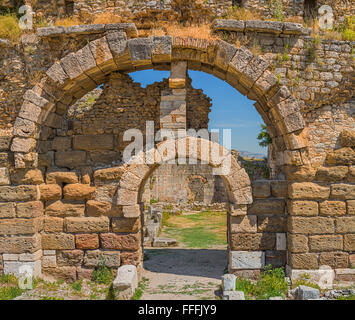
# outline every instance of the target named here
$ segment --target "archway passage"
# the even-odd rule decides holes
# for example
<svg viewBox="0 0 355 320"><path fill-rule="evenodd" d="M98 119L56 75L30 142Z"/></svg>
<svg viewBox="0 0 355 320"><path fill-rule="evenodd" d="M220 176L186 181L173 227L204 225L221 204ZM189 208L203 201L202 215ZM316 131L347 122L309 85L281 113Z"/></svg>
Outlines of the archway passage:
<svg viewBox="0 0 355 320"><path fill-rule="evenodd" d="M115 72L127 72L150 68L169 68L172 62L186 61L189 68L205 71L225 80L250 98L257 101L256 106L270 130L284 163L298 161L299 149L306 147L300 136L304 125L297 101L291 96L287 88L279 85L266 60L260 56L256 57L245 47L237 48L223 41L209 41L190 38L154 37L127 40L125 33L110 30L105 37L92 41L76 53L71 53L54 64L47 72L47 76L24 95L24 102L14 127L14 137L10 148L15 154L16 169L38 167L38 162L39 142L47 143L55 129L59 129L62 117L73 102L106 80L106 76ZM91 175L82 168L80 181L76 173L68 172L63 173L57 167L72 168L85 164L86 152L82 150L67 150L49 154L43 154L57 166L46 182L57 186L41 186L41 199L45 204L45 213L51 215L50 221L54 222L53 216L65 221L61 226L41 235L35 230L33 234L34 239L42 238L42 250L73 250L79 247L88 256L87 261L97 254L93 249L108 251L117 258L115 263L136 264L140 272L142 267L142 240L140 220L141 212L140 196L142 186L156 166L162 161L160 150L164 143L153 150L153 165L147 165L136 160L151 156L151 152L143 153L129 164L95 171L91 180L86 177ZM259 231L256 224L258 211L263 210L263 201L258 201L249 216L248 207L253 202L249 177L235 160L231 160L231 169L230 173L218 172L225 182L229 196L230 231L228 235L230 270L259 270L265 265L265 250L273 251L276 247L276 234L280 229L285 237L284 199L267 199L271 215L277 214L283 217L272 219L282 223L269 227L270 216L260 219L262 226ZM202 153L197 156L215 169L220 169L210 156ZM78 137L89 148L97 142L96 137ZM219 144L206 142L214 150L219 150ZM52 198L46 193L47 187L57 194ZM188 156L187 151L183 149L176 152L180 156ZM106 202L91 198L93 194L103 199L110 199ZM55 268L46 265L46 271L55 272ZM99 144L103 149L107 141L103 140ZM182 140L189 143L193 139L189 137ZM265 197L271 197L271 193L267 191ZM229 153L221 151L224 158ZM247 264L249 259L253 261L252 265ZM93 181L95 186L89 185ZM51 202L58 198L58 202ZM69 201L79 202L74 204Z"/></svg>
<svg viewBox="0 0 355 320"><path fill-rule="evenodd" d="M123 207L123 212L128 212L134 210L133 199L130 206L125 197L131 190L137 190L137 194L132 194L132 199L138 198L140 203L135 209L140 211L142 226L147 222L144 213L143 195L145 183L153 172L175 159L180 160L184 158L188 164L192 157L210 167L222 176L228 195L228 201L227 216L220 212L201 212L197 214L173 216L164 213L164 219L168 219L171 226L170 231L189 230L186 226L181 225L174 229L174 223L188 223L190 218L198 219L203 221L195 231L192 227L191 232L199 232L200 240L198 236L182 238L182 243L176 247L166 249L157 247L170 240L157 237L153 239L153 247L144 240L144 270L141 275L147 283L143 299L179 299L214 298L219 289L220 277L227 268L232 269L230 247L226 248L222 242L211 241L212 247L201 241L209 241L208 237L203 239L204 227L212 228L216 225L225 232L227 239L231 234L231 216L237 214L247 214L246 205L252 202L252 198L250 182L248 175L229 151L217 144L200 138L188 137L173 141L166 141L159 144L155 150L151 150L146 153L143 152L132 160L122 177L117 200L119 204L128 204ZM153 158L155 162L148 166L142 163L146 158ZM140 179L132 179L138 171L142 174ZM166 153L172 150L175 151L170 155ZM155 217L159 215L155 212Z"/></svg>

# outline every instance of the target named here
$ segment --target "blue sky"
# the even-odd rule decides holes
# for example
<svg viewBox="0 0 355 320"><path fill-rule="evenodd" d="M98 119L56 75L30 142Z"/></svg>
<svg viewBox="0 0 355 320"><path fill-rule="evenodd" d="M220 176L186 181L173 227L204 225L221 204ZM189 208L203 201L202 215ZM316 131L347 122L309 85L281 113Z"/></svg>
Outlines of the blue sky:
<svg viewBox="0 0 355 320"><path fill-rule="evenodd" d="M261 117L253 106L254 102L241 94L227 83L209 74L197 71L189 70L189 75L192 80L192 86L197 89L202 89L205 94L212 99L212 107L209 116L209 129L232 129L232 148L241 151L247 151L255 153L261 153L266 155L267 149L259 146L257 136L260 130L260 127L263 122ZM139 82L144 86L169 77L169 71L162 71L147 70L136 72L130 74L134 81Z"/></svg>

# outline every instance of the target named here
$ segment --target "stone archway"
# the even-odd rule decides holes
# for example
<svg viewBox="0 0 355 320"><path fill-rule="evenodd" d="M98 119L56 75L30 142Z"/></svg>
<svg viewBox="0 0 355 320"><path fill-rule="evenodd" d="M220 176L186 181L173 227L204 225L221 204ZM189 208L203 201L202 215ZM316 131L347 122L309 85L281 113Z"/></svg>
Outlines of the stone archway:
<svg viewBox="0 0 355 320"><path fill-rule="evenodd" d="M193 38L184 38L165 36L161 37L139 38L127 40L126 33L114 31L107 33L105 37L92 41L75 53L70 53L54 64L47 71L46 76L39 81L37 85L24 93L24 101L14 126L14 137L10 148L15 154L15 168L37 167L38 161L37 143L40 138L40 134L48 128L57 128L63 113L74 101L104 82L105 76L114 71L127 72L152 68L168 68L171 61L188 61L189 68L201 70L210 73L227 82L249 98L257 101L255 106L267 125L270 134L276 143L282 164L292 164L299 163L301 156L299 150L306 147L302 134L305 124L296 99L290 93L287 87L279 85L277 79L273 74L267 61L261 56L256 57L245 47L238 48L223 41L210 41Z"/></svg>
<svg viewBox="0 0 355 320"><path fill-rule="evenodd" d="M188 136L184 138L173 140L169 140L159 143L156 148L148 150L147 152L142 152L132 159L129 163L125 165L124 171L120 179L119 186L117 193L117 205L122 206L123 216L128 219L141 216L141 210L142 206L141 199L145 182L156 168L162 164L173 159L187 159L191 158L192 153L196 152L193 158L211 166L222 178L224 182L228 193L229 203L229 208L227 214L227 239L229 244L232 231L231 216L247 216L247 205L252 203L253 199L250 179L244 168L243 169L233 155L232 157L230 152L218 144L201 138ZM258 263L256 260L255 269L263 267L262 257L261 255ZM231 260L233 254L229 254L228 263L229 269L232 270ZM167 149L175 151L170 154L166 154ZM242 223L243 219L239 219L237 223ZM154 160L147 164L147 159ZM228 247L229 253L232 249ZM207 153L203 151L207 149Z"/></svg>
<svg viewBox="0 0 355 320"><path fill-rule="evenodd" d="M14 137L11 144L11 150L14 154L16 169L38 167L38 141L49 139L46 132L59 127L62 117L73 102L105 81L105 76L115 71L126 72L151 68L168 68L172 61L188 61L189 68L201 70L212 74L226 81L249 98L257 101L255 105L268 127L271 136L275 139L279 154L279 165L299 163L301 156L300 149L307 147L302 138L304 122L297 102L286 87L278 84L277 78L273 75L267 62L262 56L255 57L246 47L237 48L223 41L209 41L191 38L174 38L167 36L162 37L140 38L127 40L124 32L110 31L106 36L90 42L78 51L67 55L47 70L47 75L34 87L25 93L23 104L14 126ZM248 207L252 202L250 183L249 178L236 161L232 161L232 174L221 174L229 191L230 207L230 242L242 242L231 250L230 262L235 260L239 269L262 269L265 258L264 250L274 250L276 233L273 228L270 234L263 235L263 229L257 230L256 223L258 207L254 208L249 216ZM131 219L140 215L139 195L143 183L157 164L156 160L151 167L135 162L119 168L119 188L117 192L117 205L121 207L123 218ZM77 230L94 227L100 235L100 242L105 250L121 250L118 240L124 242L131 251L139 250L140 246L136 235L117 235L109 233L110 227L109 220L90 216L82 224L79 218L68 219L70 223L81 224ZM66 242L62 248L75 249L74 235L63 233ZM245 233L242 238L235 237L235 233L241 231ZM270 208L278 214L285 208ZM208 158L203 159L213 167L216 165ZM57 238L51 236L50 241L50 248ZM249 258L253 261L252 265L244 264ZM39 235L36 228L34 235ZM85 187L89 194L91 189ZM141 258L131 258L137 260Z"/></svg>

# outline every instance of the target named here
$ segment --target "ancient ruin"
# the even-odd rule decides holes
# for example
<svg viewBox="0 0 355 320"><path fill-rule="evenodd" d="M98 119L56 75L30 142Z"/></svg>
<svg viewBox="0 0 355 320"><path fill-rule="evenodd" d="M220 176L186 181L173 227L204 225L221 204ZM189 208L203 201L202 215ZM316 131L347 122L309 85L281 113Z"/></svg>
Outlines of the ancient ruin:
<svg viewBox="0 0 355 320"><path fill-rule="evenodd" d="M211 189L219 187L220 202L226 202L228 213L228 268L230 273L251 277L261 271L266 264L285 267L291 278L306 270L311 273L326 264L335 270L336 279L355 281L355 157L354 42L344 40L316 39L309 29L300 23L280 21L222 19L225 12L237 3L261 13L266 19L272 17L272 6L253 0L231 1L204 1L200 6L211 11L213 16L209 23L213 40L195 36L150 35L144 25L144 16L139 14L151 10L154 14L174 11L169 1L106 1L104 5L97 1L67 1L36 1L32 11L53 20L68 15L80 17L107 12L119 15L127 12L138 18L132 22L42 27L23 33L18 43L0 38L0 272L18 274L19 267L25 262L33 267L36 275L44 275L73 281L89 277L102 256L106 256L110 268L117 268L127 264L136 266L140 278L143 266L143 203L152 174L161 175L170 167L161 160L169 142L161 142L128 163L122 163L123 149L130 143L123 140L123 132L131 127L146 131L146 121L155 121L154 133L163 128L207 128L210 100L203 92L192 87L187 74L189 69L203 71L225 81L241 93L254 101L272 139L269 149L272 172L270 179L251 179L236 156L232 157L231 172L219 176ZM335 21L342 21L355 13L354 1L314 1L314 10L310 1L282 0L284 15L302 18L325 3L334 9ZM170 79L143 88L129 77L128 73L145 69L170 70ZM230 153L211 141L188 136L178 140L187 147L177 148L175 158L186 156L192 144L205 144L226 155ZM90 108L72 108L81 98L103 84L102 92ZM204 161L206 174L216 166L210 156L199 152L198 159ZM195 191L192 201L203 202L214 195ZM180 183L190 185L191 190L205 181L197 176L193 182L181 179ZM155 152L154 164L142 164L138 159L143 159Z"/></svg>

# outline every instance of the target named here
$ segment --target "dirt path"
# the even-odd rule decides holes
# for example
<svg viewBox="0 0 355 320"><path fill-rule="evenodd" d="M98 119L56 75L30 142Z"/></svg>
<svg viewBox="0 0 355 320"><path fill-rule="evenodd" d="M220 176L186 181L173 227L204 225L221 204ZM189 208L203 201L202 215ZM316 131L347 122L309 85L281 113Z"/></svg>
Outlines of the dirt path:
<svg viewBox="0 0 355 320"><path fill-rule="evenodd" d="M227 256L226 249L196 249L170 248L168 249L145 249L145 256L143 278L148 279L146 288L143 293L142 300L186 300L209 299L215 299L218 293L222 275L226 266Z"/></svg>

